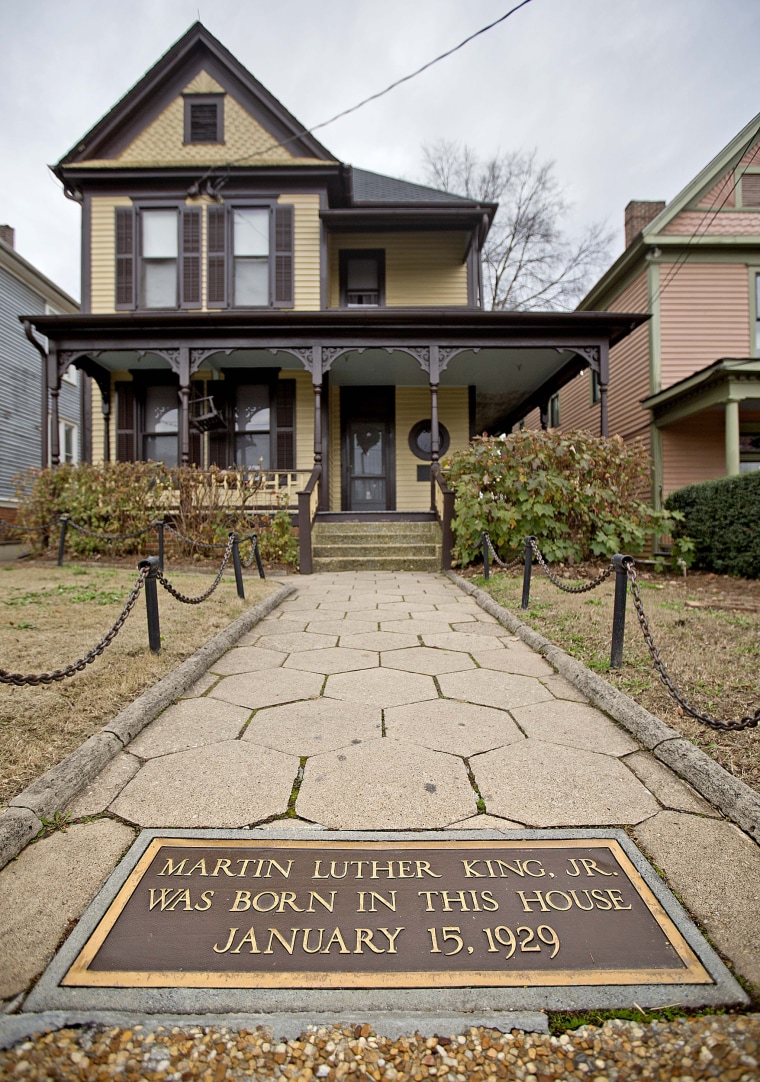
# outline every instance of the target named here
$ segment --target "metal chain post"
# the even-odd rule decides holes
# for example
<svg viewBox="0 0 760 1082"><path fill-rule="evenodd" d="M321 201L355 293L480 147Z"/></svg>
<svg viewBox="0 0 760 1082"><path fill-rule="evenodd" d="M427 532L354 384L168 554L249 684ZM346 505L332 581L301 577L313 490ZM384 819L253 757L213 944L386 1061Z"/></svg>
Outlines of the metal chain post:
<svg viewBox="0 0 760 1082"><path fill-rule="evenodd" d="M254 535L253 540L253 550L259 574L260 579L265 579L265 573L260 551L259 546L258 535Z"/></svg>
<svg viewBox="0 0 760 1082"><path fill-rule="evenodd" d="M58 552L58 566L63 567L65 541L67 529L69 522L69 516L63 514L60 518L60 534Z"/></svg>
<svg viewBox="0 0 760 1082"><path fill-rule="evenodd" d="M149 649L156 654L160 653L161 646L160 635L160 626L157 589L156 582L160 567L159 557L152 556L138 562L138 570L146 569L145 586Z"/></svg>
<svg viewBox="0 0 760 1082"><path fill-rule="evenodd" d="M239 542L237 532L233 532L229 535L232 541L232 557L238 597L244 600L245 596L239 548Z"/></svg>
<svg viewBox="0 0 760 1082"><path fill-rule="evenodd" d="M620 554L612 556L612 565L616 573L611 644L610 669L620 669L622 665L625 628L625 615L628 579L628 569L625 561L631 559Z"/></svg>
<svg viewBox="0 0 760 1082"><path fill-rule="evenodd" d="M487 533L483 531L482 538L482 546L484 570L484 576L485 580L489 580L490 576L489 559L489 539Z"/></svg>
<svg viewBox="0 0 760 1082"><path fill-rule="evenodd" d="M162 572L164 569L164 534L165 520L161 519L156 522L158 545L158 551L159 567Z"/></svg>
<svg viewBox="0 0 760 1082"><path fill-rule="evenodd" d="M535 545L537 552L536 538L533 536L526 536L525 543L524 570L521 609L526 610L529 604L531 580L532 568L532 558Z"/></svg>

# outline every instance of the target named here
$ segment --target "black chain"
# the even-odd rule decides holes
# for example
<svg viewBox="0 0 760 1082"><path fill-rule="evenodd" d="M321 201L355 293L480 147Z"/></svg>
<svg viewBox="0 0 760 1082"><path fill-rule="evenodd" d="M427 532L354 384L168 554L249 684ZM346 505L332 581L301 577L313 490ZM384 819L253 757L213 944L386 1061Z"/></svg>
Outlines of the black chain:
<svg viewBox="0 0 760 1082"><path fill-rule="evenodd" d="M626 557L624 561L630 583L634 604L641 629L653 663L659 677L671 696L688 715L716 730L727 731L740 731L757 726L760 722L760 708L752 715L747 715L738 721L722 722L705 713L700 712L687 701L674 684L654 642L641 599L635 563L632 558Z"/></svg>
<svg viewBox="0 0 760 1082"><path fill-rule="evenodd" d="M230 533L227 545L220 568L214 581L210 588L200 596L193 598L184 595L171 585L160 570L157 573L157 579L168 592L179 601L186 604L196 605L201 603L208 599L218 586L222 578L225 569L231 555L234 541L234 534Z"/></svg>
<svg viewBox="0 0 760 1082"><path fill-rule="evenodd" d="M578 594L590 591L594 589L608 579L614 570L614 566L611 564L595 579L583 585L575 587L567 586L557 579L552 572L538 547L536 540L533 537L530 542L534 555L536 559L549 579L556 587L565 592Z"/></svg>
<svg viewBox="0 0 760 1082"><path fill-rule="evenodd" d="M108 541L129 540L139 537L147 533L156 528L156 521L135 533L123 534L102 534L80 525L69 518L67 525L71 528L88 536L96 539Z"/></svg>
<svg viewBox="0 0 760 1082"><path fill-rule="evenodd" d="M145 582L148 572L148 567L141 570L118 618L101 640L82 658L64 668L41 674L29 674L11 673L0 668L0 682L17 686L48 684L70 677L81 671L105 651L119 632L132 611Z"/></svg>
<svg viewBox="0 0 760 1082"><path fill-rule="evenodd" d="M174 534L177 538L185 543L201 548L210 549L225 549L226 543L209 543L191 539L183 535L173 526L165 522L165 529Z"/></svg>
<svg viewBox="0 0 760 1082"><path fill-rule="evenodd" d="M504 570L509 570L523 563L524 561L524 556L522 553L512 560L508 562L504 562L497 553L494 547L488 532L484 530L483 537L485 538L490 554L495 562Z"/></svg>
<svg viewBox="0 0 760 1082"><path fill-rule="evenodd" d="M49 525L39 526L32 526L26 527L13 524L0 520L0 528L4 530L11 530L24 533L52 531L51 530L55 528L56 523L55 522Z"/></svg>
<svg viewBox="0 0 760 1082"><path fill-rule="evenodd" d="M258 545L258 540L257 535L253 534L248 537L242 538L241 541L251 541L251 552L249 558L241 560L242 567L246 569L251 566L255 558Z"/></svg>

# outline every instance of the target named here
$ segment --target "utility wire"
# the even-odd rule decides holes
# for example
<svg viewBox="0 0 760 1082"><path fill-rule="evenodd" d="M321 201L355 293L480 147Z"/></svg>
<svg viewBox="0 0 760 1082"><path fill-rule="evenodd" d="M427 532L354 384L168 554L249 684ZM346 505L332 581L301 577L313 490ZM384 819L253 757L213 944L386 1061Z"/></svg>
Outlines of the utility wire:
<svg viewBox="0 0 760 1082"><path fill-rule="evenodd" d="M480 36L486 33L502 23L522 8L528 5L533 0L523 0L500 17L470 35L453 47L429 61L414 71L396 80L383 89L369 96L352 106L339 112L327 120L305 129L282 141L274 142L263 149L231 160L218 166L211 166L198 183L200 184L217 169L228 169L235 164L266 155L270 151L297 141L357 111L366 105L384 96L401 85L415 78L436 64L452 55Z"/></svg>

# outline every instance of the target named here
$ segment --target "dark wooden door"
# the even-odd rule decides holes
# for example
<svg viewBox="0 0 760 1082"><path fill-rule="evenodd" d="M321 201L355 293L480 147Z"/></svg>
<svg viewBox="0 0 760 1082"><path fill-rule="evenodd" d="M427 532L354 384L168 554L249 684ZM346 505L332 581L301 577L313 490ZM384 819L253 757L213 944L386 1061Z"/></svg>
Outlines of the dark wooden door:
<svg viewBox="0 0 760 1082"><path fill-rule="evenodd" d="M345 511L387 511L395 508L395 465L394 442L395 433L394 416L395 389L391 387L373 387L351 388L342 387L341 392L342 464L343 469L342 506Z"/></svg>

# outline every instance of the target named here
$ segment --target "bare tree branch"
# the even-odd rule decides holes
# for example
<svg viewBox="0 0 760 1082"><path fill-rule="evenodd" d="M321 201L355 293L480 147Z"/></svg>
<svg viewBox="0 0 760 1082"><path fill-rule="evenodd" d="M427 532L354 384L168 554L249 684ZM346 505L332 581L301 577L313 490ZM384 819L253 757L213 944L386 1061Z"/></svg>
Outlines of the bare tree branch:
<svg viewBox="0 0 760 1082"><path fill-rule="evenodd" d="M470 147L448 140L440 139L422 147L426 181L446 191L484 202L499 202L500 206L482 253L485 307L502 310L568 309L574 307L608 263L612 235L601 222L587 227L580 236L569 238L561 226L571 207L555 175L553 162L539 162L536 151L499 152L489 159L481 160Z"/></svg>

